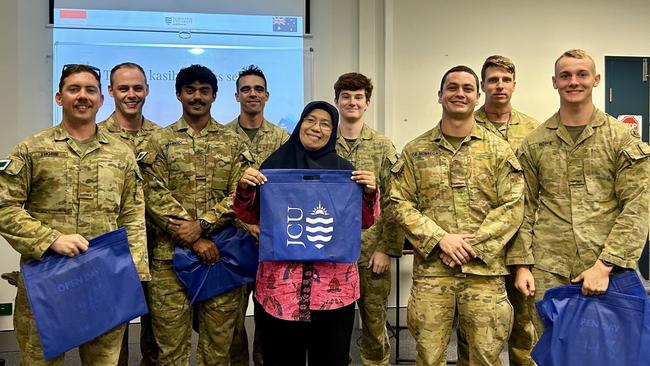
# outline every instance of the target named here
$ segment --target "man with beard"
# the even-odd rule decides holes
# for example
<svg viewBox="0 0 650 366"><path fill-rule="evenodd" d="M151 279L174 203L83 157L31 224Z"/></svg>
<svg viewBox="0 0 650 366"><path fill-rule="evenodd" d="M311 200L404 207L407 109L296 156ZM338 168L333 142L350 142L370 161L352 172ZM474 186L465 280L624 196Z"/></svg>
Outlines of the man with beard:
<svg viewBox="0 0 650 366"><path fill-rule="evenodd" d="M264 114L265 105L269 98L266 78L261 69L254 65L250 65L240 71L236 83L236 89L235 98L240 105L240 115L225 126L237 134L246 143L255 160L254 168L258 169L260 164L272 153L290 138L288 132L265 119ZM249 359L248 340L244 322L248 307L249 298L255 284L248 285L244 296L241 320L237 322L231 353L231 366L249 366ZM260 333L256 330L254 334L253 351L254 364L258 366L262 364L262 357L260 337ZM239 224L244 227L257 239L259 238L259 225L248 225L240 222Z"/></svg>
<svg viewBox="0 0 650 366"><path fill-rule="evenodd" d="M145 177L145 191L147 210L159 228L153 250L152 279L149 288L153 329L159 348L159 365L164 366L189 365L191 352L192 308L183 286L175 275L172 262L174 245L189 247L207 264L215 263L219 258L218 248L209 238L210 232L233 223L232 191L244 170L253 160L244 143L237 135L215 121L210 114L217 92L217 78L211 70L202 65L192 65L180 70L176 79L176 95L182 106L183 114L178 121L152 135L139 161ZM197 354L197 365L230 365L230 350L236 322L240 318L244 287L240 287L200 303L195 307L199 320L199 336Z"/></svg>
<svg viewBox="0 0 650 366"><path fill-rule="evenodd" d="M110 83L108 89L110 95L114 98L115 110L108 119L99 123L98 126L104 131L113 135L129 145L136 156L143 150L147 138L160 127L143 116L143 108L149 89L144 71L140 65L130 62L124 62L113 67L110 73ZM158 348L156 344L151 326L151 318L148 313L140 317L140 346L142 358L141 365L146 366L157 365ZM153 221L148 217L146 221L147 231L147 247L150 256L155 236L155 229ZM128 328L124 336L118 366L128 366ZM143 281L143 285L146 294L147 283Z"/></svg>

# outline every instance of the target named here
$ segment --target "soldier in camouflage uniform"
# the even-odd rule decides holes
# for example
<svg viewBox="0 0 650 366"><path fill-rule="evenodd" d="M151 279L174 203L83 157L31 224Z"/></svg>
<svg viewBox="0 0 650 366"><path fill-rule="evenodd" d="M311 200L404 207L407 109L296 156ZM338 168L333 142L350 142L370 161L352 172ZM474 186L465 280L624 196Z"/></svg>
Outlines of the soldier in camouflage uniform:
<svg viewBox="0 0 650 366"><path fill-rule="evenodd" d="M439 125L407 144L398 163L392 170L395 175L391 182L392 209L414 248L413 279L407 314L407 324L416 341L417 365L445 365L447 347L453 327L455 311L457 314L461 331L469 345L469 365L501 365L499 354L507 342L512 322L512 308L507 298L504 277L508 272L506 265L506 249L508 241L516 232L523 217L523 200L524 182L520 166L508 143L475 123L473 113L479 97L477 75L466 66L458 66L451 69L444 75L438 96L443 109L442 119Z"/></svg>
<svg viewBox="0 0 650 366"><path fill-rule="evenodd" d="M481 88L485 95L485 104L475 112L474 116L478 125L485 128L509 143L513 151L517 151L525 136L536 128L540 124L537 120L514 109L511 104L512 95L515 89L515 66L509 58L494 54L486 59L481 70ZM514 288L514 274L506 276L506 288L509 300L513 306L514 312L514 319L513 328L508 343L509 360L511 366L532 366L533 362L530 353L537 339L527 305L526 298ZM457 332L458 338L458 365L467 365L468 359L467 343L462 336L461 332Z"/></svg>
<svg viewBox="0 0 650 366"><path fill-rule="evenodd" d="M583 50L568 50L556 60L553 85L560 95L560 110L525 138L519 153L528 188L526 198L525 218L508 259L510 265L517 265L515 286L525 295L531 297L529 304L537 333L542 334L543 327L532 301L541 299L549 288L582 281L582 294L587 295L601 294L608 290L610 273L634 269L648 235L650 166L650 147L641 141L637 132L596 108L592 101L592 90L600 81L592 57Z"/></svg>
<svg viewBox="0 0 650 366"><path fill-rule="evenodd" d="M248 148L255 160L254 168L259 169L259 165L273 152L289 139L289 135L286 130L275 125L264 118L264 107L269 98L266 79L261 69L254 65L250 66L241 70L236 81L236 89L235 97L241 107L239 116L225 126L237 134L241 139L247 143ZM255 284L250 284L244 294L241 320L237 322L237 326L231 350L231 366L249 366L248 340L244 322L247 311L250 296ZM262 365L262 355L260 334L256 327L254 336L253 349L253 361L256 366ZM246 225L238 221L239 225L245 227L255 238L259 239L259 225Z"/></svg>
<svg viewBox="0 0 650 366"><path fill-rule="evenodd" d="M63 115L61 124L29 137L17 145L0 166L0 233L21 256L21 263L41 259L47 250L71 257L88 250L88 239L122 226L126 227L132 256L141 280L146 282L150 279L147 255L142 181L135 158L127 145L98 129L95 123L96 113L103 103L99 70L88 65L67 65L63 69L55 102L62 107ZM27 299L22 276L19 277L14 325L23 365L63 365L64 355L45 361L30 305ZM126 326L122 325L80 346L79 351L83 365L117 365L121 343Z"/></svg>
<svg viewBox="0 0 650 366"><path fill-rule="evenodd" d="M152 134L139 161L145 177L145 193L148 211L159 229L153 251L152 268L153 279L148 288L152 304L150 309L155 337L159 347L159 365L189 365L191 352L192 308L183 288L173 269L172 262L174 246L179 245L191 248L207 264L216 262L219 258L218 248L207 238L212 231L232 223L234 218L231 193L242 172L253 160L244 143L237 135L215 121L210 114L211 107L216 98L217 80L214 74L205 66L193 65L179 71L176 81L176 94L183 107L182 119ZM197 355L197 365L230 365L229 353L236 321L241 313L243 286L198 304L199 336Z"/></svg>
<svg viewBox="0 0 650 366"><path fill-rule="evenodd" d="M113 67L110 74L110 84L108 88L109 93L114 99L115 109L111 116L98 124L99 128L108 133L113 135L129 145L132 149L135 157L142 150L146 139L154 131L161 128L143 116L142 110L149 91L145 73L140 65L126 61ZM158 349L153 334L150 315L146 314L140 317L140 331L141 366L150 366L157 365ZM128 328L124 336L118 366L127 366L129 361L128 350ZM153 223L148 217L146 221L147 231L147 245L148 253L151 253L155 235L155 228ZM146 287L147 282L142 282L147 294Z"/></svg>
<svg viewBox="0 0 650 366"><path fill-rule="evenodd" d="M375 225L362 233L362 251L359 261L360 285L361 296L357 303L361 317L362 329L360 344L360 357L363 365L389 365L390 346L385 325L386 321L387 303L391 285L390 272L390 257L401 257L403 237L395 221L382 214ZM389 187L390 170L397 161L397 153L391 141L365 124L363 117L369 105L373 87L370 79L360 73L348 73L340 76L334 86L335 102L340 114L340 122L338 132L336 150L339 155L349 161L359 170L372 171L379 180L378 184L382 192L387 192ZM389 195L383 195L381 204L383 208L388 204Z"/></svg>

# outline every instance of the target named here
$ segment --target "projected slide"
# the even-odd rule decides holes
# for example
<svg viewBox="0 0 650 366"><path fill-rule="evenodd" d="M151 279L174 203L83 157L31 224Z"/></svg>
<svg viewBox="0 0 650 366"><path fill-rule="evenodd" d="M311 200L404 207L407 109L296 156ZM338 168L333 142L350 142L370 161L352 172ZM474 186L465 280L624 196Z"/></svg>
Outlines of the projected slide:
<svg viewBox="0 0 650 366"><path fill-rule="evenodd" d="M303 36L302 17L150 12L99 10L55 9L53 77L54 93L58 88L58 83L63 65L73 63L87 63L102 69L102 87L106 99L97 119L101 121L110 115L114 107L113 100L108 94L109 74L112 66L128 60L139 64L146 70L150 93L144 108L144 116L164 126L177 120L183 113L175 94L175 77L180 68L193 64L202 64L213 70L219 81L217 99L212 108L212 116L224 125L239 114L239 104L234 100L235 82L239 70L251 64L258 65L265 73L270 97L265 110L265 118L291 131L297 122L304 105ZM61 110L54 102L54 123L61 121Z"/></svg>

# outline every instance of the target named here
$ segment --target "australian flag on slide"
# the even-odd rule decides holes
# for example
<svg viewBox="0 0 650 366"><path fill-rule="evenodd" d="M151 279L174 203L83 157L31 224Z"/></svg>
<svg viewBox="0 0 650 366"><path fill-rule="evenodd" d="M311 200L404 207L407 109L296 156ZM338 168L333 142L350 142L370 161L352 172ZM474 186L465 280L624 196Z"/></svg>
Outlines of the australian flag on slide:
<svg viewBox="0 0 650 366"><path fill-rule="evenodd" d="M273 27L273 32L297 32L297 17L292 17L276 16L278 17L273 17L272 21Z"/></svg>

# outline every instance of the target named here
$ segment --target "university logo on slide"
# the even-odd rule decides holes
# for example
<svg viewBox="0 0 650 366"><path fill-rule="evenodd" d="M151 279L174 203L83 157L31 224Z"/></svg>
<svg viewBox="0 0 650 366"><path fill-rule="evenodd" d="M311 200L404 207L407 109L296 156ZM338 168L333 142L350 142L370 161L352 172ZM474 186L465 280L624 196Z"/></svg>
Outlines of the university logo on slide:
<svg viewBox="0 0 650 366"><path fill-rule="evenodd" d="M329 213L322 203L318 201L318 205L312 210L310 214L305 217L302 209L295 207L287 207L287 246L292 245L300 245L306 248L305 240L318 249L321 249L332 240L334 229L334 219Z"/></svg>

